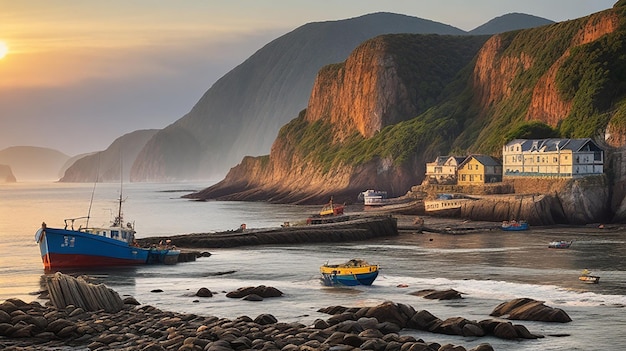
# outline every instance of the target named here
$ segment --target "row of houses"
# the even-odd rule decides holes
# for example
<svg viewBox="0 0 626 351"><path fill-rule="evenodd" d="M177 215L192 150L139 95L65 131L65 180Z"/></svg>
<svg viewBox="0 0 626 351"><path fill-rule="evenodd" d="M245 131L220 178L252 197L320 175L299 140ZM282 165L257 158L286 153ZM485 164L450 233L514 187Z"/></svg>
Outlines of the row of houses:
<svg viewBox="0 0 626 351"><path fill-rule="evenodd" d="M604 173L604 152L592 139L588 138L581 139L516 139L504 145L502 152L502 160L487 155L451 156L439 156L432 162L426 164L426 182L433 184L457 184L461 185L480 184L500 182L505 178L577 178Z"/></svg>

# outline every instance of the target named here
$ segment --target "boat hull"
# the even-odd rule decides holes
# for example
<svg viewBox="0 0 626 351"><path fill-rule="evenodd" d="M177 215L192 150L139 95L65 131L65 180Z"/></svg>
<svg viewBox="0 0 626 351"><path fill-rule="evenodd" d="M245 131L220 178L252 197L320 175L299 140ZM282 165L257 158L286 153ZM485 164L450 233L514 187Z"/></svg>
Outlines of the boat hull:
<svg viewBox="0 0 626 351"><path fill-rule="evenodd" d="M581 281L588 284L595 284L599 283L600 277L598 276L592 276L589 275L585 276L580 276L579 279Z"/></svg>
<svg viewBox="0 0 626 351"><path fill-rule="evenodd" d="M366 285L367 286L372 285L378 275L378 270L373 272L364 273L360 274L342 274L326 273L322 273L322 280L325 286L338 286L336 285L348 286Z"/></svg>
<svg viewBox="0 0 626 351"><path fill-rule="evenodd" d="M320 271L322 275L322 282L328 286L341 285L345 286L368 285L372 285L372 284L378 275L378 266L367 264L365 261L357 259L353 259L345 263L334 265L330 265L326 264L320 267Z"/></svg>
<svg viewBox="0 0 626 351"><path fill-rule="evenodd" d="M170 265L178 263L178 258L180 254L180 250L166 249L156 249L152 248L148 254L147 263L150 264L163 264Z"/></svg>
<svg viewBox="0 0 626 351"><path fill-rule="evenodd" d="M150 250L148 249L131 246L124 242L106 237L74 230L51 228L40 228L36 235L43 263L45 269L118 266L146 264Z"/></svg>
<svg viewBox="0 0 626 351"><path fill-rule="evenodd" d="M514 225L502 225L501 229L504 231L524 231L529 229L529 227L528 223L523 222L525 223L521 223Z"/></svg>

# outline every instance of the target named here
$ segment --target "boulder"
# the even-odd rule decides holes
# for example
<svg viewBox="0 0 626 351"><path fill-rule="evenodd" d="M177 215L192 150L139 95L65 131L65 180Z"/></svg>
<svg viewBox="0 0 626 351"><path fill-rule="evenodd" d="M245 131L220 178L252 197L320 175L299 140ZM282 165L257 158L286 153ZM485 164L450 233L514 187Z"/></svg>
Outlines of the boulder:
<svg viewBox="0 0 626 351"><path fill-rule="evenodd" d="M227 293L225 297L234 298L241 298L253 294L257 295L263 298L275 297L279 297L283 295L281 291L275 288L262 285L255 287L243 287L231 292Z"/></svg>
<svg viewBox="0 0 626 351"><path fill-rule="evenodd" d="M195 295L199 297L212 297L213 295L211 291L207 288L203 287L197 291Z"/></svg>
<svg viewBox="0 0 626 351"><path fill-rule="evenodd" d="M571 321L571 319L567 313L560 309L547 306L545 306L543 301L539 301L528 298L520 298L499 304L489 315L498 317L503 316L508 314L508 319L519 320L567 323Z"/></svg>
<svg viewBox="0 0 626 351"><path fill-rule="evenodd" d="M442 290L426 289L411 293L409 294L416 296L420 296L429 299L447 300L454 299L463 299L461 293L453 289Z"/></svg>
<svg viewBox="0 0 626 351"><path fill-rule="evenodd" d="M395 324L403 328L407 325L407 323L411 316L407 316L402 313L400 307L396 304L392 302L386 302L370 308L366 314L366 317L372 317L376 318L380 322L390 322Z"/></svg>

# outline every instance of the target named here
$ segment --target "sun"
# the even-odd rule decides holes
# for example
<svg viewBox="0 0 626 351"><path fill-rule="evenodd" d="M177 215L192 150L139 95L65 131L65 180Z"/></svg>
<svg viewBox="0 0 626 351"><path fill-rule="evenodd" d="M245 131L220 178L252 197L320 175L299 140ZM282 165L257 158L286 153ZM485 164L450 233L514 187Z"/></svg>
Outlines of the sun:
<svg viewBox="0 0 626 351"><path fill-rule="evenodd" d="M8 53L9 51L9 49L7 45L4 41L0 41L0 59L4 58Z"/></svg>

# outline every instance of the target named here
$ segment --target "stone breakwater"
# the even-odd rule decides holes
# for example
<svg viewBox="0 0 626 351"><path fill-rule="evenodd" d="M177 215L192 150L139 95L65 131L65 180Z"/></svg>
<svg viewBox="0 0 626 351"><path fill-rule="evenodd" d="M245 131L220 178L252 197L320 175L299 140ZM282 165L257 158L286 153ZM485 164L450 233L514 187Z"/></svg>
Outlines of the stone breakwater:
<svg viewBox="0 0 626 351"><path fill-rule="evenodd" d="M380 237L395 236L399 235L397 219L387 215L373 216L363 216L351 215L348 220L335 223L293 226L265 229L243 229L226 232L210 233L199 233L187 234L164 237L154 237L138 239L140 245L145 246L159 243L161 241L169 239L178 247L189 248L218 248L274 244L295 244L321 242L337 242L360 241Z"/></svg>

